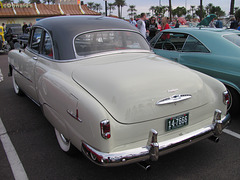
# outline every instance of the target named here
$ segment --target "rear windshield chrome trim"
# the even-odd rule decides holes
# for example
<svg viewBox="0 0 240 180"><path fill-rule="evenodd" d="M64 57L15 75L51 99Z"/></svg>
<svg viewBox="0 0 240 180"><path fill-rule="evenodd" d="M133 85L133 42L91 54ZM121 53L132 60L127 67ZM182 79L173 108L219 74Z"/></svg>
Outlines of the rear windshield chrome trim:
<svg viewBox="0 0 240 180"><path fill-rule="evenodd" d="M69 62L80 61L90 59L96 57L104 56L109 55L119 54L130 53L154 53L150 50L115 50L117 51L112 51L101 53L94 54L86 56L79 56L74 59L62 60L58 60L54 59L56 60L51 59L51 61L61 63Z"/></svg>
<svg viewBox="0 0 240 180"><path fill-rule="evenodd" d="M74 44L76 38L81 35L94 32L109 31L126 31L136 33L142 36L148 44L149 44L149 43L146 38L144 38L142 34L138 31L127 29L97 29L95 30L87 31L77 34L73 39L73 43L72 41L73 45L73 48L76 59L77 58L81 57L80 58L83 56L79 56L76 51L75 44L75 42ZM145 51L144 49L141 49L141 51ZM149 51L150 51L150 47L149 47ZM101 53L96 53L99 54ZM147 51L148 51L147 49L146 52ZM108 53L107 51L106 53Z"/></svg>

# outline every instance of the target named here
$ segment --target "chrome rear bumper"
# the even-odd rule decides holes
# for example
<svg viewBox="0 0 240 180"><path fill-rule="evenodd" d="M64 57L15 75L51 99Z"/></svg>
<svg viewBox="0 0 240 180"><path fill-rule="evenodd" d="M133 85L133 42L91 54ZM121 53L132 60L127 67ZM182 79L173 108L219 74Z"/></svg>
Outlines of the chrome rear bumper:
<svg viewBox="0 0 240 180"><path fill-rule="evenodd" d="M157 139L158 132L153 129L150 130L148 141L146 146L118 152L111 153L107 153L101 152L95 149L83 141L82 146L82 150L85 155L92 161L97 164L101 166L117 166L134 163L148 160L157 161L159 156L176 150L194 143L206 138L213 136L217 136L221 134L223 129L230 123L230 115L228 114L223 118L221 118L221 110L216 110L214 114L214 118L212 124L204 128L195 131L164 142L158 142Z"/></svg>

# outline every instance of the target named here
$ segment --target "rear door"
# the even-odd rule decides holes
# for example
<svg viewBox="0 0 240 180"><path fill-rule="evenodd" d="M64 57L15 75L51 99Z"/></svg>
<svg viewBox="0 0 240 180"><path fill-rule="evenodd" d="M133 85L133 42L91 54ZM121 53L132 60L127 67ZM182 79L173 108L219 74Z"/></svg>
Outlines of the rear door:
<svg viewBox="0 0 240 180"><path fill-rule="evenodd" d="M173 33L165 32L161 34L161 35L158 39L154 44L151 44L154 49L154 52L159 55L163 57L167 58L178 63L180 54L182 51L182 49L188 36L187 34L177 33Z"/></svg>

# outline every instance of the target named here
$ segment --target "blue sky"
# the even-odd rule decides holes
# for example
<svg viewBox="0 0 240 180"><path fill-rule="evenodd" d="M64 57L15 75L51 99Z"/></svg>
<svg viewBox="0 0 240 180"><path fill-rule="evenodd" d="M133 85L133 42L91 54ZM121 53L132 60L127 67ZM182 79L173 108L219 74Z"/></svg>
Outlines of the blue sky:
<svg viewBox="0 0 240 180"><path fill-rule="evenodd" d="M155 6L159 5L159 0L126 0L127 5L136 5L137 13L139 14L142 12L149 12L150 5L151 6ZM203 5L205 6L210 3L213 3L213 5L218 6L220 6L226 13L227 14L229 13L230 5L230 0L203 0ZM200 0L172 0L172 4L173 8L176 8L178 6L185 6L187 3L187 9L190 9L190 6L193 5L198 6L200 2ZM104 8L104 1L102 0L84 0L84 3L90 2L101 3ZM123 10L123 16L126 17L127 17L128 12L127 11L128 7L124 7ZM169 0L160 0L162 5L168 5ZM235 7L240 7L240 2L239 0L235 0ZM108 3L112 3L115 1L113 0L108 0ZM113 14L117 15L117 11L115 10Z"/></svg>

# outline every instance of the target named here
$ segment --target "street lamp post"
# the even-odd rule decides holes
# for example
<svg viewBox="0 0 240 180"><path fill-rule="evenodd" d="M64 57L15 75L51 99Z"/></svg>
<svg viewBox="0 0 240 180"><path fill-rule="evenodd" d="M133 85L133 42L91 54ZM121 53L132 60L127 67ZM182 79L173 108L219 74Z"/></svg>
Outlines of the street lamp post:
<svg viewBox="0 0 240 180"><path fill-rule="evenodd" d="M161 8L161 0L159 0L159 5Z"/></svg>
<svg viewBox="0 0 240 180"><path fill-rule="evenodd" d="M107 0L103 0L105 1L105 16L107 16Z"/></svg>

